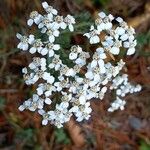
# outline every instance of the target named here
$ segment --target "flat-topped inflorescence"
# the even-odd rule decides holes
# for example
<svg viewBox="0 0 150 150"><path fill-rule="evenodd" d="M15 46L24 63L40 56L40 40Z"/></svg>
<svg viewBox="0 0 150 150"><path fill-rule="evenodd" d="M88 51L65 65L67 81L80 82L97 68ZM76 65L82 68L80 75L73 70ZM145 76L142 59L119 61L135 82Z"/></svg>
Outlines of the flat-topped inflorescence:
<svg viewBox="0 0 150 150"><path fill-rule="evenodd" d="M20 112L26 109L32 111L37 111L43 118L42 124L45 125L49 122L59 128L63 126L64 123L68 122L73 115L75 116L77 121L80 122L85 119L86 121L90 118L92 110L90 106L90 101L96 99L103 100L105 95L109 91L116 92L116 96L115 100L108 109L109 113L119 109L123 110L126 103L124 99L122 99L126 94L141 91L141 85L132 85L128 80L128 75L120 73L126 63L121 59L116 62L115 58L121 51L127 49L127 55L131 55L135 53L136 40L134 36L135 32L133 28L128 26L126 22L120 17L114 18L111 14L107 16L104 12L99 13L94 25L91 25L90 32L84 34L89 40L90 44L95 44L96 48L92 55L88 52L83 50L82 46L76 45L70 46L70 52L67 59L72 63L72 67L68 64L63 63L65 62L60 55L60 50L62 50L61 41L57 44L56 42L62 31L68 28L70 32L74 32L74 26L76 22L74 16L68 15L65 17L58 15L58 11L51 6L49 6L47 2L43 2L42 5L46 13L45 15L40 14L36 11L31 12L30 17L27 22L28 26L36 25L41 32L46 38L41 39L32 34L25 36L17 33L17 37L20 41L17 47L24 51L28 51L32 54L39 53L38 57L33 57L33 61L29 65L21 70L24 75L25 83L28 85L37 84L36 92L33 96L24 102L19 108ZM116 21L115 25L113 25L112 21ZM56 94L59 98L55 98ZM112 58L115 62L109 59Z"/></svg>

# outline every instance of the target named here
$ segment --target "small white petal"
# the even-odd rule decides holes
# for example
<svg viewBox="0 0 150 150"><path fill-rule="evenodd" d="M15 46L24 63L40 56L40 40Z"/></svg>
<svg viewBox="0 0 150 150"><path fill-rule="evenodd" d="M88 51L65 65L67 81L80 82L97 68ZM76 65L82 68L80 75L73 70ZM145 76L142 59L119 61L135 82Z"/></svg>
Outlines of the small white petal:
<svg viewBox="0 0 150 150"><path fill-rule="evenodd" d="M17 46L18 49L22 49L22 44L20 42Z"/></svg>
<svg viewBox="0 0 150 150"><path fill-rule="evenodd" d="M101 92L106 93L107 89L107 87L105 85L101 90Z"/></svg>
<svg viewBox="0 0 150 150"><path fill-rule="evenodd" d="M34 40L35 40L34 35L29 35L29 41L28 39L29 44L33 44Z"/></svg>
<svg viewBox="0 0 150 150"><path fill-rule="evenodd" d="M117 89L116 92L117 95L121 95L121 92L123 92L119 89Z"/></svg>
<svg viewBox="0 0 150 150"><path fill-rule="evenodd" d="M30 63L29 66L29 68L33 70L37 68L36 67L34 63Z"/></svg>
<svg viewBox="0 0 150 150"><path fill-rule="evenodd" d="M108 16L111 21L114 19L113 15L109 14Z"/></svg>
<svg viewBox="0 0 150 150"><path fill-rule="evenodd" d="M76 77L76 80L78 83L82 83L83 82L83 78L78 77L77 79Z"/></svg>
<svg viewBox="0 0 150 150"><path fill-rule="evenodd" d="M46 48L42 48L44 49L41 49L40 53L43 55L46 55L48 53L48 49Z"/></svg>
<svg viewBox="0 0 150 150"><path fill-rule="evenodd" d="M94 30L94 26L92 25L91 24L90 31Z"/></svg>
<svg viewBox="0 0 150 150"><path fill-rule="evenodd" d="M80 58L77 58L75 61L75 63L82 66L86 64L86 61Z"/></svg>
<svg viewBox="0 0 150 150"><path fill-rule="evenodd" d="M53 9L52 12L54 15L58 15L56 14L58 13L56 9Z"/></svg>
<svg viewBox="0 0 150 150"><path fill-rule="evenodd" d="M45 94L46 97L50 97L48 96L52 95L52 91L46 91Z"/></svg>
<svg viewBox="0 0 150 150"><path fill-rule="evenodd" d="M38 47L37 49L38 53L42 53L41 52L43 48L42 47Z"/></svg>
<svg viewBox="0 0 150 150"><path fill-rule="evenodd" d="M59 36L59 31L57 30L56 29L53 33L54 36L57 37Z"/></svg>
<svg viewBox="0 0 150 150"><path fill-rule="evenodd" d="M85 33L84 36L87 36L85 37L90 38L90 34L89 33Z"/></svg>
<svg viewBox="0 0 150 150"><path fill-rule="evenodd" d="M30 107L29 110L31 111L35 111L37 109L34 107Z"/></svg>
<svg viewBox="0 0 150 150"><path fill-rule="evenodd" d="M43 22L42 24L41 22L38 26L39 29L43 28L44 26Z"/></svg>
<svg viewBox="0 0 150 150"><path fill-rule="evenodd" d="M47 6L49 6L47 2L43 2L42 5L44 9L45 7L45 9L49 7Z"/></svg>
<svg viewBox="0 0 150 150"><path fill-rule="evenodd" d="M48 83L52 84L55 80L56 79L52 76L50 76L47 81Z"/></svg>
<svg viewBox="0 0 150 150"><path fill-rule="evenodd" d="M49 40L52 44L55 40L55 37L52 35L50 37L49 35Z"/></svg>
<svg viewBox="0 0 150 150"><path fill-rule="evenodd" d="M41 66L46 66L46 59L45 58L41 58Z"/></svg>
<svg viewBox="0 0 150 150"><path fill-rule="evenodd" d="M20 105L18 109L21 111L22 111L26 108L22 105L21 106Z"/></svg>
<svg viewBox="0 0 150 150"><path fill-rule="evenodd" d="M49 21L53 21L53 14L49 13L47 16L49 20ZM46 26L49 27L49 26L50 25Z"/></svg>
<svg viewBox="0 0 150 150"><path fill-rule="evenodd" d="M56 23L58 22L53 22L52 24L54 28L55 30L56 28L56 30L60 28L60 24Z"/></svg>
<svg viewBox="0 0 150 150"><path fill-rule="evenodd" d="M101 48L97 48L96 50L99 54L104 53L104 49L100 47Z"/></svg>
<svg viewBox="0 0 150 150"><path fill-rule="evenodd" d="M46 72L44 72L43 77L43 79L47 80L50 76L50 73Z"/></svg>
<svg viewBox="0 0 150 150"><path fill-rule="evenodd" d="M37 80L38 81L39 78L36 74L33 78L34 84Z"/></svg>
<svg viewBox="0 0 150 150"><path fill-rule="evenodd" d="M135 48L129 48L127 52L127 55L131 55L135 53Z"/></svg>
<svg viewBox="0 0 150 150"><path fill-rule="evenodd" d="M121 50L117 47L112 47L110 50L111 53L115 55L118 55L120 51Z"/></svg>
<svg viewBox="0 0 150 150"><path fill-rule="evenodd" d="M38 108L41 109L42 109L44 104L43 103L43 99L41 102L41 99L38 103Z"/></svg>
<svg viewBox="0 0 150 150"><path fill-rule="evenodd" d="M121 17L117 17L116 20L117 21L120 23L124 21L123 20Z"/></svg>
<svg viewBox="0 0 150 150"><path fill-rule="evenodd" d="M52 64L49 64L49 68L54 68L55 67L54 64L50 63Z"/></svg>
<svg viewBox="0 0 150 150"><path fill-rule="evenodd" d="M56 71L59 70L60 66L60 64L56 64L58 65L55 65L55 69Z"/></svg>
<svg viewBox="0 0 150 150"><path fill-rule="evenodd" d="M67 102L62 102L61 105L63 108L67 108L69 105L69 103Z"/></svg>
<svg viewBox="0 0 150 150"><path fill-rule="evenodd" d="M38 113L41 115L45 114L45 111L43 109L39 109L41 110L38 110Z"/></svg>
<svg viewBox="0 0 150 150"><path fill-rule="evenodd" d="M124 44L123 44L125 48L129 48L130 47L130 43L128 42L124 42Z"/></svg>
<svg viewBox="0 0 150 150"><path fill-rule="evenodd" d="M43 29L42 27L41 33L45 33L47 30L48 29L44 27Z"/></svg>
<svg viewBox="0 0 150 150"><path fill-rule="evenodd" d="M69 25L69 29L72 33L74 30L74 28L72 24Z"/></svg>
<svg viewBox="0 0 150 150"><path fill-rule="evenodd" d="M45 102L46 104L50 105L52 103L51 99L47 98L46 97Z"/></svg>
<svg viewBox="0 0 150 150"><path fill-rule="evenodd" d="M29 19L27 22L28 27L29 26L32 26L33 24L33 19Z"/></svg>
<svg viewBox="0 0 150 150"><path fill-rule="evenodd" d="M94 36L90 38L90 42L91 44L95 44L100 42L100 40L98 36Z"/></svg>
<svg viewBox="0 0 150 150"><path fill-rule="evenodd" d="M40 97L36 94L33 94L33 101L37 101L39 98Z"/></svg>
<svg viewBox="0 0 150 150"><path fill-rule="evenodd" d="M78 54L76 53L71 52L69 55L69 59L71 60L75 60L77 58Z"/></svg>
<svg viewBox="0 0 150 150"><path fill-rule="evenodd" d="M94 82L99 82L100 80L100 75L99 74L95 74L94 77Z"/></svg>
<svg viewBox="0 0 150 150"><path fill-rule="evenodd" d="M93 68L97 66L97 61L95 60L94 59L91 63L91 68Z"/></svg>
<svg viewBox="0 0 150 150"><path fill-rule="evenodd" d="M79 97L79 100L80 104L84 105L86 102L85 95L84 97L83 95Z"/></svg>
<svg viewBox="0 0 150 150"><path fill-rule="evenodd" d="M22 73L27 74L28 72L26 67L22 69Z"/></svg>
<svg viewBox="0 0 150 150"><path fill-rule="evenodd" d="M53 46L54 50L59 50L60 49L60 45L58 44L56 44Z"/></svg>
<svg viewBox="0 0 150 150"><path fill-rule="evenodd" d="M98 59L98 63L100 67L103 66L104 66L104 62L101 58L99 61Z"/></svg>
<svg viewBox="0 0 150 150"><path fill-rule="evenodd" d="M101 18L105 18L106 16L107 15L103 12L101 12L98 14Z"/></svg>
<svg viewBox="0 0 150 150"><path fill-rule="evenodd" d="M105 23L102 22L102 23L97 26L98 31L101 31L105 29Z"/></svg>
<svg viewBox="0 0 150 150"><path fill-rule="evenodd" d="M47 119L43 119L45 120L42 120L42 125L47 125L48 124L48 120Z"/></svg>
<svg viewBox="0 0 150 150"><path fill-rule="evenodd" d="M39 17L36 17L34 20L35 24L37 24L37 26L40 22L41 21Z"/></svg>
<svg viewBox="0 0 150 150"><path fill-rule="evenodd" d="M49 50L49 57L55 56L53 55L55 54L53 50Z"/></svg>
<svg viewBox="0 0 150 150"><path fill-rule="evenodd" d="M36 48L35 47L31 47L33 48L30 48L29 52L32 54L34 54L36 52Z"/></svg>
<svg viewBox="0 0 150 150"><path fill-rule="evenodd" d="M17 32L16 37L19 39L23 38L22 37L22 35L18 33Z"/></svg>
<svg viewBox="0 0 150 150"><path fill-rule="evenodd" d="M109 22L105 24L105 29L111 29L112 27L112 23Z"/></svg>
<svg viewBox="0 0 150 150"><path fill-rule="evenodd" d="M104 59L108 57L105 55L107 54L103 53L99 55L100 59Z"/></svg>
<svg viewBox="0 0 150 150"><path fill-rule="evenodd" d="M102 74L106 72L106 70L104 66L101 66L100 69L100 73L102 73Z"/></svg>
<svg viewBox="0 0 150 150"><path fill-rule="evenodd" d="M92 72L90 71L89 71L85 74L86 78L91 79L93 79L94 76Z"/></svg>
<svg viewBox="0 0 150 150"><path fill-rule="evenodd" d="M64 29L66 29L67 26L66 23L62 22L61 24L61 28Z"/></svg>
<svg viewBox="0 0 150 150"><path fill-rule="evenodd" d="M108 110L108 112L113 112L114 111L113 108L110 107Z"/></svg>
<svg viewBox="0 0 150 150"><path fill-rule="evenodd" d="M68 70L66 74L66 76L74 76L75 74L75 72L72 68Z"/></svg>
<svg viewBox="0 0 150 150"><path fill-rule="evenodd" d="M121 27L117 27L116 29L116 33L119 35L123 35L125 33L125 29L124 29Z"/></svg>
<svg viewBox="0 0 150 150"><path fill-rule="evenodd" d="M22 46L22 50L25 50L23 51L28 50L29 45L27 44L23 44Z"/></svg>
<svg viewBox="0 0 150 150"><path fill-rule="evenodd" d="M131 35L128 37L130 42L131 41L132 41L136 38L132 35Z"/></svg>
<svg viewBox="0 0 150 150"><path fill-rule="evenodd" d="M124 41L128 39L128 35L127 34L123 34L120 38L123 42Z"/></svg>

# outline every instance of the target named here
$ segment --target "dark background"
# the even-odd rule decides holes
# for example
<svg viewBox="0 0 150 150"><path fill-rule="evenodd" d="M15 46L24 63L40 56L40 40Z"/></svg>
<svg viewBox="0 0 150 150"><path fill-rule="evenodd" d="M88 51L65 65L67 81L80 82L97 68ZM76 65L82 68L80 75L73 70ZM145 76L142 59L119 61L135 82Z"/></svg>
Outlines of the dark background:
<svg viewBox="0 0 150 150"><path fill-rule="evenodd" d="M26 21L29 15L32 10L44 11L41 7L41 0L0 0L0 150L83 150L150 150L150 56L150 1L146 0L54 0L56 1L48 0L46 1L56 8L61 15L71 14L76 16L80 16L79 21L88 22L85 18L94 18L96 13L103 10L116 16L121 16L132 26L136 29L138 45L136 54L132 57L126 58L128 74L130 75L130 80L134 83L140 83L143 87L141 92L126 97L127 103L124 111L117 111L111 114L106 111L110 103L111 97L109 93L105 96L104 100L100 102L96 101L92 103L93 112L90 120L78 124L73 119L61 129L58 129L51 125L44 127L41 126L41 119L38 114L27 111L21 113L18 111L18 107L25 99L30 97L35 89L35 86L29 87L24 84L21 69L26 66L31 62L31 55L20 51L16 47L17 43L16 34L18 32L24 34L30 31L35 31L35 28L29 30L26 24ZM83 37L77 33L72 36L70 42L81 43ZM86 24L84 28L88 28Z"/></svg>

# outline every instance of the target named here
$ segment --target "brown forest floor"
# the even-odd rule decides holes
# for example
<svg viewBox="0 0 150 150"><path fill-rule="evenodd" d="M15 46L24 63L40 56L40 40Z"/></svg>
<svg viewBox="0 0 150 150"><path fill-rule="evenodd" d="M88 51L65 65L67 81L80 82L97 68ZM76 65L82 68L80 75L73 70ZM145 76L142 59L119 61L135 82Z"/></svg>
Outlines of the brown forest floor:
<svg viewBox="0 0 150 150"><path fill-rule="evenodd" d="M16 49L17 42L18 42L15 36L17 32L25 33L27 29L26 23L26 19L30 12L35 9L41 11L41 7L40 0L0 0L0 150L81 150L150 150L150 56L150 1L146 0L73 0L46 0L63 14L71 13L71 14L83 12L83 10L88 11L94 16L97 10L105 10L115 15L121 16L131 25L136 28L138 41L137 54L131 58L127 58L127 68L131 81L142 84L143 90L140 92L126 97L127 103L126 107L124 111L117 111L111 114L106 111L111 97L109 93L105 96L105 100L101 102L96 101L92 103L93 112L90 120L79 124L75 123L73 119L67 124L66 124L64 129L59 130L50 125L42 128L40 118L37 114L26 111L21 114L18 110L19 104L32 94L34 87L27 87L24 83L21 71L21 69L31 61L31 57L29 54L21 52ZM80 41L77 36L75 39Z"/></svg>

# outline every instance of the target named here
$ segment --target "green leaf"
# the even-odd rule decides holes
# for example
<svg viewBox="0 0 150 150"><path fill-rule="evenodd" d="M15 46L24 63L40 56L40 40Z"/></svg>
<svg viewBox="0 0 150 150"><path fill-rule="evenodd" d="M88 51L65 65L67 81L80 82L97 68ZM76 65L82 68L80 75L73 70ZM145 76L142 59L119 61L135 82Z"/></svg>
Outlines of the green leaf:
<svg viewBox="0 0 150 150"><path fill-rule="evenodd" d="M85 11L82 12L82 13L75 15L76 22L75 27L75 32L79 33L83 33L82 34L88 31L89 31L90 26L92 25L94 20L93 19L93 18L89 12Z"/></svg>
<svg viewBox="0 0 150 150"><path fill-rule="evenodd" d="M145 45L146 44L150 44L150 30L149 32L141 34L140 34L136 37L137 41L137 45L141 47Z"/></svg>
<svg viewBox="0 0 150 150"><path fill-rule="evenodd" d="M93 1L96 6L99 5L104 6L102 7L106 6L106 4L111 0L93 0Z"/></svg>
<svg viewBox="0 0 150 150"><path fill-rule="evenodd" d="M18 131L16 135L18 138L24 140L28 142L31 141L33 141L34 131L34 129L30 128L26 128L28 129L23 129Z"/></svg>
<svg viewBox="0 0 150 150"><path fill-rule="evenodd" d="M140 34L136 37L137 41L137 49L140 56L149 57L150 55L150 53L147 51L143 51L145 45L150 45L150 31L149 31L146 33Z"/></svg>
<svg viewBox="0 0 150 150"><path fill-rule="evenodd" d="M56 43L61 44L61 46L63 49L70 48L71 37L72 33L67 29L60 33L60 36L56 39Z"/></svg>
<svg viewBox="0 0 150 150"><path fill-rule="evenodd" d="M150 145L143 141L142 141L140 146L140 150L150 150Z"/></svg>
<svg viewBox="0 0 150 150"><path fill-rule="evenodd" d="M0 111L2 111L4 109L5 105L5 99L2 97L0 97Z"/></svg>
<svg viewBox="0 0 150 150"><path fill-rule="evenodd" d="M70 140L65 131L62 127L61 129L56 129L54 133L55 134L56 142L58 143L69 144L70 142Z"/></svg>

